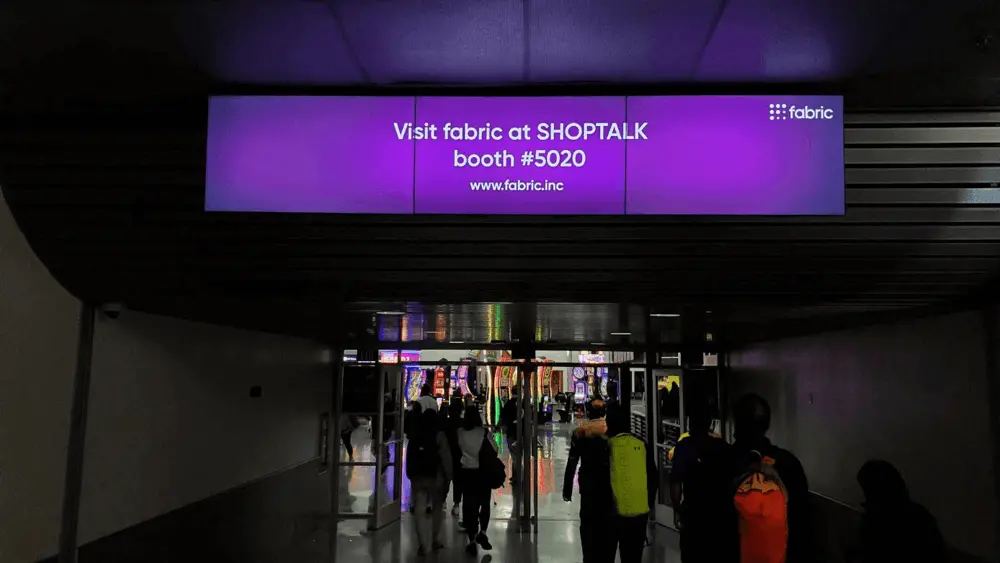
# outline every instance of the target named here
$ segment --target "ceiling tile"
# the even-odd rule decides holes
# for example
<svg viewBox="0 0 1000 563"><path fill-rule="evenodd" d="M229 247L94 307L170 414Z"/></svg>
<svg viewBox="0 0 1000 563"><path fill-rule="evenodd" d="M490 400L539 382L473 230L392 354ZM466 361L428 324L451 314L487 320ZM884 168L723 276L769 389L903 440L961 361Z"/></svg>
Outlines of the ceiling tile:
<svg viewBox="0 0 1000 563"><path fill-rule="evenodd" d="M897 0L867 0L876 4L862 6L860 0L818 0L807 2L799 0L730 0L706 49L698 73L698 78L706 80L743 81L778 80L789 81L833 80L845 76L866 57L868 50L880 42L876 38L886 30L883 26L874 26L893 11L879 9L883 4L891 7ZM862 27L869 27L875 36L862 34Z"/></svg>
<svg viewBox="0 0 1000 563"><path fill-rule="evenodd" d="M535 0L530 3L530 80L538 82L551 81L612 81L649 82L682 80L690 77L695 69L700 52L722 0L710 0L701 2L644 0Z"/></svg>
<svg viewBox="0 0 1000 563"><path fill-rule="evenodd" d="M395 1L374 0L340 0L333 3L347 30L347 36L363 65L375 83L421 82L458 83L500 83L521 80L523 75L523 19L521 2L517 0L406 0Z"/></svg>
<svg viewBox="0 0 1000 563"><path fill-rule="evenodd" d="M176 11L179 32L185 43L206 71L220 81L247 84L290 84L295 85L358 84L366 81L340 31L331 6L323 2L272 2L217 2L184 6Z"/></svg>

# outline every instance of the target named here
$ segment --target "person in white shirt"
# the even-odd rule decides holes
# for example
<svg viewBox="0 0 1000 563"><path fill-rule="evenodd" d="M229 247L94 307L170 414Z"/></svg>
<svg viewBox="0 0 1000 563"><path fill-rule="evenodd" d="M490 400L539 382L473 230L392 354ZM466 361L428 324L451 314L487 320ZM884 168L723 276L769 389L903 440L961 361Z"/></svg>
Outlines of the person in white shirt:
<svg viewBox="0 0 1000 563"><path fill-rule="evenodd" d="M463 524L469 540L466 550L469 554L476 554L478 546L488 551L493 548L485 533L490 519L491 489L480 469L480 453L488 446L496 453L497 447L493 436L484 426L478 407L470 406L466 408L462 426L457 432L457 439L461 456L461 480L463 488Z"/></svg>
<svg viewBox="0 0 1000 563"><path fill-rule="evenodd" d="M437 400L433 395L433 388L432 384L428 382L423 385L421 389L421 396L418 398L417 403L421 408L425 412L429 410L438 411L438 404Z"/></svg>

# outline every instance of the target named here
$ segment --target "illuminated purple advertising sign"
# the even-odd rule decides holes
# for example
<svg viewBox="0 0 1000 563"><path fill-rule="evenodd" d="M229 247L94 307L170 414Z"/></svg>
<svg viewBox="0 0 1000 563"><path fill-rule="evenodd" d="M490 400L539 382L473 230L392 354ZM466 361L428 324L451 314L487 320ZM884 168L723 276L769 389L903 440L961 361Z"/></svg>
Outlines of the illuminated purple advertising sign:
<svg viewBox="0 0 1000 563"><path fill-rule="evenodd" d="M434 97L213 97L210 106L206 190L206 210L393 214L680 215L838 215L844 213L843 99L836 96L678 96L670 97L556 97L534 98Z"/></svg>
<svg viewBox="0 0 1000 563"><path fill-rule="evenodd" d="M416 129L404 124L404 129L420 137L416 142L415 212L419 213L585 215L622 214L625 190L625 142L635 131L624 119L623 98L615 97L486 98L478 97L453 98L417 98Z"/></svg>
<svg viewBox="0 0 1000 563"><path fill-rule="evenodd" d="M414 102L413 97L361 97L266 96L262 97L217 97L210 99L206 167L206 211L380 214L408 214L413 212L413 149L402 146L392 133L394 122L413 120Z"/></svg>
<svg viewBox="0 0 1000 563"><path fill-rule="evenodd" d="M628 97L627 104L628 119L649 123L650 134L648 140L628 143L626 208L628 214L661 215L841 215L845 212L843 115L842 98L834 96L678 96L674 97Z"/></svg>

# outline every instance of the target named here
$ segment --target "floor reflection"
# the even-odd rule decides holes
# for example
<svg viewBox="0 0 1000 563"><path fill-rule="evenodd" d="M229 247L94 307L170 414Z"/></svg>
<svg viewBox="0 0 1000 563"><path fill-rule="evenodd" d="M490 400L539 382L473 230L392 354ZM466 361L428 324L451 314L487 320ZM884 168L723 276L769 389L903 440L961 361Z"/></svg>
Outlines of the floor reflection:
<svg viewBox="0 0 1000 563"><path fill-rule="evenodd" d="M537 473L538 491L538 533L522 534L513 519L515 495L510 483L493 493L494 509L489 533L495 549L472 560L461 550L465 540L454 517L446 515L447 549L426 560L442 562L480 560L525 563L581 560L579 533L579 493L574 489L574 503L565 503L562 499L562 484L568 458L570 438L574 424L554 424L541 426L532 466ZM365 520L344 520L338 527L337 561L385 563L417 560L412 515L404 514L401 521L376 532L367 532ZM372 466L341 468L340 504L342 513L365 513L371 511L373 487L378 483L383 498L391 498L393 483L393 467L382 473ZM651 534L655 544L646 550L645 561L675 562L680 560L676 548L676 534L658 526ZM288 560L294 563L323 561L329 537L320 532ZM375 462L375 453L366 431L360 428L353 436L356 461ZM511 455L505 439L497 435L501 456L511 472ZM402 506L405 511L410 505L409 482L403 477L401 491ZM341 459L346 461L346 453L341 449ZM406 459L404 446L401 459Z"/></svg>

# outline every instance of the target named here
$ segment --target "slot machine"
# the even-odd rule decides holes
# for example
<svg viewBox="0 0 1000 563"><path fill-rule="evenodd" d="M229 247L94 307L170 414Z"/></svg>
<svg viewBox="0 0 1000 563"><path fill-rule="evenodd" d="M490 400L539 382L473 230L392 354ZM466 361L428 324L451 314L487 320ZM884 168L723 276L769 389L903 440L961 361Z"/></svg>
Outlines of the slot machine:
<svg viewBox="0 0 1000 563"><path fill-rule="evenodd" d="M405 400L407 404L415 401L419 398L421 389L426 379L424 370L419 366L413 365L405 366Z"/></svg>
<svg viewBox="0 0 1000 563"><path fill-rule="evenodd" d="M445 386L446 376L444 368L439 367L432 370L433 376L433 396L441 398L445 397Z"/></svg>

